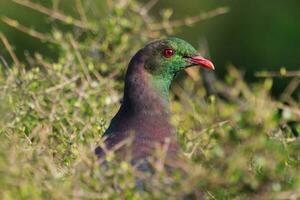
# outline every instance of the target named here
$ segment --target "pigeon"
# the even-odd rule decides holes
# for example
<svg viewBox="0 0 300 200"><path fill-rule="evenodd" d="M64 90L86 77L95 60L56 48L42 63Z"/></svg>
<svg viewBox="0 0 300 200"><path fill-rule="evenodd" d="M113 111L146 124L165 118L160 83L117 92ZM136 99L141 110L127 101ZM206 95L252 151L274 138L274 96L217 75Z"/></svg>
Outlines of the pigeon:
<svg viewBox="0 0 300 200"><path fill-rule="evenodd" d="M151 42L141 49L134 55L129 63L125 77L124 96L119 110L113 118L108 128L103 135L104 147L98 146L95 150L96 155L101 158L109 150L117 149L126 139L131 138L130 146L123 145L123 147L118 148L118 152L129 151L133 160L143 159L153 155L158 148L167 146L167 156L172 157L177 155L179 151L179 145L176 139L176 131L170 122L169 93L169 89L172 81L178 72L192 66L200 66L210 70L214 70L214 66L212 62L202 57L191 44L181 39L174 37L158 40Z"/></svg>

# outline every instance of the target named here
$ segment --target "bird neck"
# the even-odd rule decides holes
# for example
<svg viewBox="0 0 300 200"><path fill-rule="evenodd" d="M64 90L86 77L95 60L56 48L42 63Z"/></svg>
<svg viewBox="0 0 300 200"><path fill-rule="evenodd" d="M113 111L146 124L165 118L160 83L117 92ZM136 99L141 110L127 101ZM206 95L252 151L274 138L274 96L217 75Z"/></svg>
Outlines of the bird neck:
<svg viewBox="0 0 300 200"><path fill-rule="evenodd" d="M142 68L134 69L134 73L127 74L125 82L124 96L124 100L123 105L131 109L135 114L140 114L144 115L157 116L155 115L162 116L169 115L169 89L171 81L168 81L157 76L153 76L149 74Z"/></svg>
<svg viewBox="0 0 300 200"><path fill-rule="evenodd" d="M164 100L168 101L169 99L169 91L172 79L169 77L165 77L161 75L154 75L156 76L151 76L149 84L150 88L152 88L158 96L160 96L162 100Z"/></svg>

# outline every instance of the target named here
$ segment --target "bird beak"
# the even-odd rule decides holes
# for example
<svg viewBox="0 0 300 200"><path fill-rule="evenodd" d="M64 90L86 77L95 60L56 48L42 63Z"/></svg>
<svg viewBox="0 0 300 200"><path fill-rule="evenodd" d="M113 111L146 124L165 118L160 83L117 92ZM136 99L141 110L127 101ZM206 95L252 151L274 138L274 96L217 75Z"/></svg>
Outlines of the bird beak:
<svg viewBox="0 0 300 200"><path fill-rule="evenodd" d="M193 57L188 57L188 58L192 65L199 65L210 70L214 70L215 69L214 65L211 61L200 56L191 56Z"/></svg>

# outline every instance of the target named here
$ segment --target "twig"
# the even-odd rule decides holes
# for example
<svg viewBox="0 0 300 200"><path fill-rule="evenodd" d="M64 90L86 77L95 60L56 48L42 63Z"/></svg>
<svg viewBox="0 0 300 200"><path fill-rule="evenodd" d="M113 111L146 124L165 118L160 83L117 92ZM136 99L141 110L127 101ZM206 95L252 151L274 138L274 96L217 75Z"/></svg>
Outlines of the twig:
<svg viewBox="0 0 300 200"><path fill-rule="evenodd" d="M49 16L53 18L61 21L67 24L72 24L80 28L91 30L95 30L94 29L86 24L87 23L80 20L74 19L73 17L69 16L57 11L53 10L50 9L39 4L26 0L11 0L14 2L18 4L32 9Z"/></svg>
<svg viewBox="0 0 300 200"><path fill-rule="evenodd" d="M294 99L293 99L292 95L298 87L300 83L300 79L296 77L297 78L293 78L293 79L288 85L280 96L280 98L281 100L286 102L293 106L297 107L300 104Z"/></svg>
<svg viewBox="0 0 300 200"><path fill-rule="evenodd" d="M92 80L89 73L88 68L85 63L79 51L78 45L77 44L71 35L69 35L69 38L71 45L75 52L75 54L79 62L85 76L88 82L92 82L90 81Z"/></svg>
<svg viewBox="0 0 300 200"><path fill-rule="evenodd" d="M151 9L158 1L159 0L149 0L147 4L143 7L132 8L132 11L140 15L145 23L146 24L148 25L150 23L151 19L149 15L148 14L148 13Z"/></svg>
<svg viewBox="0 0 300 200"><path fill-rule="evenodd" d="M26 34L27 34L32 37L43 41L49 41L55 43L50 37L46 36L43 34L27 27L23 25L22 25L17 21L8 17L4 16L1 19L4 23Z"/></svg>
<svg viewBox="0 0 300 200"><path fill-rule="evenodd" d="M150 10L154 7L152 6L156 6L154 5L159 1L157 0L149 0L147 4L142 8L140 14L143 14L141 15L148 13L149 11Z"/></svg>
<svg viewBox="0 0 300 200"><path fill-rule="evenodd" d="M87 23L88 22L83 6L81 0L76 0L75 4L76 6L76 8L79 14L81 19L85 22Z"/></svg>
<svg viewBox="0 0 300 200"><path fill-rule="evenodd" d="M43 68L44 66L44 69L48 70L52 68L52 64L49 63L44 60L42 55L38 54L36 54L34 55L35 59L31 58L32 59L31 63L36 63L42 66ZM30 60L30 55L28 55L26 56L27 60Z"/></svg>
<svg viewBox="0 0 300 200"><path fill-rule="evenodd" d="M14 64L15 62L16 67L20 69L20 63L16 55L13 50L13 49L5 35L1 32L0 33L0 38L5 47L8 51L13 60Z"/></svg>
<svg viewBox="0 0 300 200"><path fill-rule="evenodd" d="M295 108L297 107L292 107L282 104L284 103L279 103L278 102L277 107L283 109L287 109L291 111L292 113L296 114L299 118L300 120L300 109Z"/></svg>
<svg viewBox="0 0 300 200"><path fill-rule="evenodd" d="M198 68L194 67L189 67L191 68L186 68L185 71L188 75L190 77L191 77L194 82L197 82L200 78L200 76Z"/></svg>
<svg viewBox="0 0 300 200"><path fill-rule="evenodd" d="M0 59L3 64L6 68L9 68L8 64L4 57L0 54Z"/></svg>
<svg viewBox="0 0 300 200"><path fill-rule="evenodd" d="M300 196L300 189L299 189L295 191L287 191L279 193L276 198L278 200L288 200L286 199L294 200L298 199Z"/></svg>
<svg viewBox="0 0 300 200"><path fill-rule="evenodd" d="M152 30L157 31L163 29L168 29L183 26L188 26L204 20L215 17L216 16L228 13L229 12L229 8L227 7L219 7L219 8L212 10L202 14L191 17L187 17L187 18L181 20L167 21L165 23L161 24L153 24L150 26Z"/></svg>
<svg viewBox="0 0 300 200"><path fill-rule="evenodd" d="M296 78L294 78L285 89L281 96L281 98L288 97L290 97L295 90L297 89L300 83L300 79Z"/></svg>
<svg viewBox="0 0 300 200"><path fill-rule="evenodd" d="M196 135L196 136L191 139L192 141L197 139L198 138L204 133L208 132L210 130L214 130L223 126L227 124L229 124L232 122L229 120L226 120L222 121L212 124L213 125L208 128L206 128L200 131L200 133Z"/></svg>
<svg viewBox="0 0 300 200"><path fill-rule="evenodd" d="M211 199L216 200L216 198L212 193L207 190L206 192L210 197Z"/></svg>
<svg viewBox="0 0 300 200"><path fill-rule="evenodd" d="M77 79L78 81L79 75L77 75L72 78L60 84L54 86L47 89L46 90L45 92L48 93L64 88L65 86L71 83L76 81Z"/></svg>
<svg viewBox="0 0 300 200"><path fill-rule="evenodd" d="M300 71L298 70L294 71L290 71L282 70L278 72L276 71L264 71L255 73L255 76L258 77L266 78L277 77L300 77Z"/></svg>

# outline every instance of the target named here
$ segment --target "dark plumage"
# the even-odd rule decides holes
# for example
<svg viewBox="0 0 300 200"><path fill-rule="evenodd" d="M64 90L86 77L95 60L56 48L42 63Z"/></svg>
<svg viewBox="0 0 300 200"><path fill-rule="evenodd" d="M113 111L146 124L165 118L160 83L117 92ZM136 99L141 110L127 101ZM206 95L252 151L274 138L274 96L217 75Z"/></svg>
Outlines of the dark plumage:
<svg viewBox="0 0 300 200"><path fill-rule="evenodd" d="M201 57L189 43L177 38L170 38L162 40L154 41L138 51L129 63L125 79L124 98L121 106L118 112L112 120L109 127L104 134L106 149L111 149L116 145L123 141L131 135L133 139L130 149L134 161L146 157L152 154L157 145L164 145L168 140L168 156L176 155L179 147L175 137L175 130L170 123L170 116L168 95L171 82L177 73L181 70L194 65L200 65L209 69L214 69L213 63ZM104 152L99 146L95 151L100 158ZM124 147L119 150L124 151Z"/></svg>

